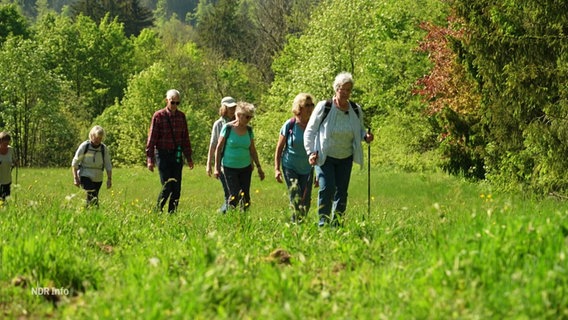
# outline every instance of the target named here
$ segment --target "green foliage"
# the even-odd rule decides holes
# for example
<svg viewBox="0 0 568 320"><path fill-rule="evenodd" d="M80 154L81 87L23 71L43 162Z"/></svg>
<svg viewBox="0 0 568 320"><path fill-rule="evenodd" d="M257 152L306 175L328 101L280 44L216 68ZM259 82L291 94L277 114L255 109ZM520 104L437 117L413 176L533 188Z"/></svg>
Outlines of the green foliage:
<svg viewBox="0 0 568 320"><path fill-rule="evenodd" d="M48 61L50 68L70 82L74 94L68 98L75 100L73 104L69 105L71 112L75 114L80 121L89 122L107 107L113 104L115 99L122 97L128 78L132 72L132 66L133 48L131 42L125 36L120 25L116 20L112 21L104 20L98 25L89 18L81 15L75 21L62 16L47 15L33 28L36 32L36 40L48 54Z"/></svg>
<svg viewBox="0 0 568 320"><path fill-rule="evenodd" d="M29 37L30 32L25 17L21 15L18 9L17 5L13 4L6 5L4 4L0 4L0 45L4 42L9 35L16 36L22 36L26 38Z"/></svg>
<svg viewBox="0 0 568 320"><path fill-rule="evenodd" d="M124 27L124 31L127 36L136 36L140 34L143 29L153 26L153 17L152 13L148 8L141 6L139 0L115 0L111 1L105 0L80 0L75 2L71 6L72 10L75 17L82 15L90 17L94 21L99 23L106 19L117 19Z"/></svg>
<svg viewBox="0 0 568 320"><path fill-rule="evenodd" d="M394 141L385 139L380 141L387 143L398 141L404 142L414 135L425 137L430 134L417 132L421 126L399 127L403 122L397 120L400 111L410 114L419 111L417 97L412 95L411 90L417 78L425 73L429 65L425 55L416 54L415 47L423 32L418 27L420 21L427 20L438 20L443 13L441 4L436 1L420 1L419 5L414 1L383 2L368 0L323 2L313 14L309 26L299 38L290 37L287 45L272 65L276 76L264 103L274 112L270 115L276 119L263 122L258 139L274 141L270 150L263 150L265 159L272 156L275 144L276 131L274 123L282 123L289 115L288 109L294 96L300 92L309 92L318 100L327 99L333 95L332 83L335 76L342 71L349 71L354 75L355 83L352 99L362 105L365 114L366 124L377 130L379 125L395 131L387 132L383 130L379 133L392 138L399 133L408 133ZM380 144L378 148L382 150L397 151L407 150L416 154L424 151L425 145L413 145L418 149L398 148ZM389 154L385 157L401 160L400 166L411 167L418 165L404 163L405 154ZM426 145L432 144L426 139ZM421 140L412 138L414 142Z"/></svg>
<svg viewBox="0 0 568 320"><path fill-rule="evenodd" d="M12 145L16 147L16 154L21 165L63 165L62 159L72 148L70 141L75 134L73 127L66 118L59 114L65 112L60 102L66 89L66 84L59 76L49 69L46 63L47 54L43 48L31 40L24 40L20 38L9 37L0 50L0 104L0 122L5 126L5 130L11 131L13 138Z"/></svg>
<svg viewBox="0 0 568 320"><path fill-rule="evenodd" d="M562 143L565 123L566 105L561 102L566 96L562 93L568 82L565 71L567 42L564 27L568 22L565 14L568 4L564 1L526 1L521 3L510 1L496 3L482 0L472 1L451 1L459 17L465 20L464 26L467 36L460 44L460 56L479 85L482 103L478 111L485 137L491 147L487 149L485 160L491 180L504 183L505 187L513 187L518 183L539 193L556 192L564 193L568 190L565 176L566 164L559 156L566 148Z"/></svg>

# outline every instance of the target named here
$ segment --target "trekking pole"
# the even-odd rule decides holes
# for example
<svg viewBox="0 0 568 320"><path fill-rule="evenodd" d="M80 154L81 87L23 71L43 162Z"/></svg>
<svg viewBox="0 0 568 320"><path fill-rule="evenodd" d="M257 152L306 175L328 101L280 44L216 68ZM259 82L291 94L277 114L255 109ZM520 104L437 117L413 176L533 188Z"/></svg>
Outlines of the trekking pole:
<svg viewBox="0 0 568 320"><path fill-rule="evenodd" d="M367 218L370 218L371 200L371 191L370 180L371 160L371 147L370 143L367 144L368 148L368 165L367 186L367 193L368 199L367 214ZM371 129L369 126L367 132L369 134L371 133Z"/></svg>

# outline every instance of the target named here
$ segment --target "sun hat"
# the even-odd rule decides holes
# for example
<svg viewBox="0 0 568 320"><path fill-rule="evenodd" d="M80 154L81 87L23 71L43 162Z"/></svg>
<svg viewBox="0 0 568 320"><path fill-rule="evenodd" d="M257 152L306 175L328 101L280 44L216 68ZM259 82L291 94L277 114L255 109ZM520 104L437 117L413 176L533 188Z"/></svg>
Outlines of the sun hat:
<svg viewBox="0 0 568 320"><path fill-rule="evenodd" d="M229 96L226 97L225 97L221 100L221 104L226 106L229 107L235 107L237 105L235 99Z"/></svg>

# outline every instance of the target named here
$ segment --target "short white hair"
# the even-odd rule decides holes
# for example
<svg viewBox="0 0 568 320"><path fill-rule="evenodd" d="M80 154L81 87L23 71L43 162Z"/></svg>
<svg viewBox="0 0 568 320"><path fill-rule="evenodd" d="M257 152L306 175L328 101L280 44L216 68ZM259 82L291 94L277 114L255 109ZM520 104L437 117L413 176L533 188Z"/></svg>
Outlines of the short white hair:
<svg viewBox="0 0 568 320"><path fill-rule="evenodd" d="M180 93L178 90L174 89L169 89L166 94L166 98L170 100L175 97L180 98L181 98Z"/></svg>
<svg viewBox="0 0 568 320"><path fill-rule="evenodd" d="M333 84L334 91L337 91L340 87L346 83L349 83L354 84L354 82L352 74L348 72L342 72L337 75Z"/></svg>

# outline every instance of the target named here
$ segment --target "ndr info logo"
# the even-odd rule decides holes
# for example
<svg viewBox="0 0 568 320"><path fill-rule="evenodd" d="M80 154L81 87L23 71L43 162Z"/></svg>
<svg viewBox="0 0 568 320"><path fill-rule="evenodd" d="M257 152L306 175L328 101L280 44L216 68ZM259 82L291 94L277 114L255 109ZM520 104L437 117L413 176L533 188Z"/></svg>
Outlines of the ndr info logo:
<svg viewBox="0 0 568 320"><path fill-rule="evenodd" d="M65 288L61 288L43 287L35 287L37 288L32 288L31 291L32 295L36 295L41 296L45 295L46 296L51 296L55 295L60 296L66 295L65 296L69 295L69 289Z"/></svg>

